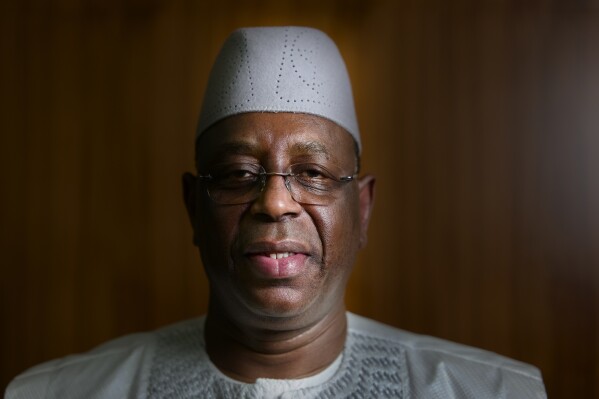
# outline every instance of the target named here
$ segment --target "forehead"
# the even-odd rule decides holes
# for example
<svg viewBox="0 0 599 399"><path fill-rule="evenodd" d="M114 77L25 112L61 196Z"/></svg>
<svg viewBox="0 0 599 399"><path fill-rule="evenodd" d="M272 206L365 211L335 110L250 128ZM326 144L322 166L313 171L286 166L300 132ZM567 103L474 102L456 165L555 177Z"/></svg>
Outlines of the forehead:
<svg viewBox="0 0 599 399"><path fill-rule="evenodd" d="M261 113L256 112L240 114L224 119L209 129L199 138L197 143L198 161L202 163L215 161L224 157L232 155L248 155L261 160L276 157L282 158L305 157L313 157L337 163L341 166L355 159L355 145L351 136L341 127L325 118L308 114L290 113Z"/></svg>

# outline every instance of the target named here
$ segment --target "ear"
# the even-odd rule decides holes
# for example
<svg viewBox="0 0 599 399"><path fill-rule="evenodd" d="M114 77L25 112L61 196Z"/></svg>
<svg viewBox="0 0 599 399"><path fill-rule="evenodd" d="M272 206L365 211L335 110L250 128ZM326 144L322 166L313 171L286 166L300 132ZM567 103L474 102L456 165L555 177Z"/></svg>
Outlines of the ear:
<svg viewBox="0 0 599 399"><path fill-rule="evenodd" d="M194 234L193 235L193 242L197 247L198 241L196 231L197 209L197 178L192 174L187 172L182 175L183 197L188 216L191 223Z"/></svg>
<svg viewBox="0 0 599 399"><path fill-rule="evenodd" d="M360 240L359 245L360 249L366 245L367 241L367 232L374 200L375 190L375 178L371 175L365 175L359 179L358 183L359 185L359 197L360 219Z"/></svg>

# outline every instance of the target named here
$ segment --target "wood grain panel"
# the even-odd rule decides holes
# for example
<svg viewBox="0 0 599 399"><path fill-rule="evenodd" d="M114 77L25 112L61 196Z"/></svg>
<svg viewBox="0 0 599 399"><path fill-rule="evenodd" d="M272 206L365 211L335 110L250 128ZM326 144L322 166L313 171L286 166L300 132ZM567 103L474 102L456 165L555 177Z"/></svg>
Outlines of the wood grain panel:
<svg viewBox="0 0 599 399"><path fill-rule="evenodd" d="M540 366L551 398L599 397L599 178L599 113L595 110L599 99L599 10L596 2L534 1L291 1L257 0L244 2L55 0L3 2L0 15L0 260L3 272L0 281L0 388L23 369L45 360L83 350L125 333L153 328L205 312L207 286L181 201L180 175L193 167L193 134L209 69L223 39L238 26L295 24L315 26L328 32L339 45L352 76L364 146L363 165L378 177L376 206L367 248L360 254L346 299L351 310L399 327L489 349Z"/></svg>

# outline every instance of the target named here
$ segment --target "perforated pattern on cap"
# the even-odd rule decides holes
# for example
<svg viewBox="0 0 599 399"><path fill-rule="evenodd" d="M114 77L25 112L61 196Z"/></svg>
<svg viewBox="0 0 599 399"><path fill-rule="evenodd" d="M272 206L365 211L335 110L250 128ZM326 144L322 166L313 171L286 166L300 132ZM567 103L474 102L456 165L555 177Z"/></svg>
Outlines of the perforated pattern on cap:
<svg viewBox="0 0 599 399"><path fill-rule="evenodd" d="M197 132L197 137L214 123L228 116L246 112L285 112L306 113L321 116L331 120L349 132L361 146L350 81L344 62L334 42L324 33L316 29L296 27L269 27L265 28L246 28L238 30L231 34L224 44L213 66L207 87Z"/></svg>

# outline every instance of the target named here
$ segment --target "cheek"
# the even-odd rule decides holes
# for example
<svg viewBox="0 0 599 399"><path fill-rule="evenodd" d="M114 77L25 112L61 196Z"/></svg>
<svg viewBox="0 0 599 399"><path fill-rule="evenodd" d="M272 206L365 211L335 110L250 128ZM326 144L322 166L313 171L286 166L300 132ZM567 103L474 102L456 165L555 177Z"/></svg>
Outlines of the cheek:
<svg viewBox="0 0 599 399"><path fill-rule="evenodd" d="M231 254L231 249L236 237L242 210L231 207L215 207L211 205L204 207L198 223L198 230L199 246L204 266L209 274L214 274L215 271L225 271L232 267Z"/></svg>
<svg viewBox="0 0 599 399"><path fill-rule="evenodd" d="M353 195L352 200L344 201L336 207L328 209L320 217L318 221L320 235L323 242L325 264L327 264L331 273L337 275L345 273L349 274L353 266L359 245L359 209L357 200L353 200Z"/></svg>

